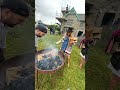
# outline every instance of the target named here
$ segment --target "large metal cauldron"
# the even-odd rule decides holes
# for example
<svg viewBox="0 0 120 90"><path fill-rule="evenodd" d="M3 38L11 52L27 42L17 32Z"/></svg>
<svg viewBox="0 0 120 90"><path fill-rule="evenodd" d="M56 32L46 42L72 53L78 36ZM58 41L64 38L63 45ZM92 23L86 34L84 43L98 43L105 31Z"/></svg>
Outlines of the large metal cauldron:
<svg viewBox="0 0 120 90"><path fill-rule="evenodd" d="M14 67L25 66L30 64L34 64L33 65L32 69L34 69L34 65L35 59L34 60L35 56L35 53L29 53L21 55L20 55L13 57L8 60L7 60L4 62L0 64L0 90L7 90L5 89L6 87L6 82L7 84L6 77L6 71L10 68ZM30 84L29 86L33 86L34 88L34 86ZM34 72L31 73L34 75ZM31 80L34 81L34 78Z"/></svg>
<svg viewBox="0 0 120 90"><path fill-rule="evenodd" d="M35 66L37 73L46 74L52 74L59 70L60 69L64 66L64 57L63 53L59 52L58 53L59 57L62 59L62 63L58 68L50 70L42 70L36 67L38 66L36 64ZM44 54L51 51L53 49L45 49L41 50L36 53L36 57L40 54Z"/></svg>

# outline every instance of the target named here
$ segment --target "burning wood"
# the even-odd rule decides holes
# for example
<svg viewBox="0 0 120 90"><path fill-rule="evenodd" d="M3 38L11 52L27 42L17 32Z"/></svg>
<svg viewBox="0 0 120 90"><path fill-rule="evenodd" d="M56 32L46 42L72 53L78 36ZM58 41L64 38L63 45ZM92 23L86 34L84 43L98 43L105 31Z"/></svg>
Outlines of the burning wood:
<svg viewBox="0 0 120 90"><path fill-rule="evenodd" d="M43 58L43 54L39 54L37 57L38 60L42 60Z"/></svg>
<svg viewBox="0 0 120 90"><path fill-rule="evenodd" d="M34 90L34 75L33 71L34 73L34 68L32 67L24 67L26 68L20 67L14 67L10 69L12 70L16 69L20 69L18 72L18 70L14 73L12 75L12 72L10 78L9 76L10 81L8 86L7 86L5 90ZM14 76L15 73L16 75L16 77L12 77Z"/></svg>
<svg viewBox="0 0 120 90"><path fill-rule="evenodd" d="M44 54L39 54L37 57L38 61L42 60L47 57L51 58L52 57L58 55L58 50L56 49L52 49L52 50Z"/></svg>

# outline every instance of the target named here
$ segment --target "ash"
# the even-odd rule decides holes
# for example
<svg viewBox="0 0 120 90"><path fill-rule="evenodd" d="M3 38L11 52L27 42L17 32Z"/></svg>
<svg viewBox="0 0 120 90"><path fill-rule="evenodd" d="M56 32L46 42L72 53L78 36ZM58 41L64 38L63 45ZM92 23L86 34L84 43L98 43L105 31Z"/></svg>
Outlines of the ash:
<svg viewBox="0 0 120 90"><path fill-rule="evenodd" d="M10 82L9 86L7 86L6 90L34 90L35 87L34 86L35 79L34 76L34 68L32 67L30 68L25 68L21 70L18 74L19 74L19 78L18 78L15 80Z"/></svg>

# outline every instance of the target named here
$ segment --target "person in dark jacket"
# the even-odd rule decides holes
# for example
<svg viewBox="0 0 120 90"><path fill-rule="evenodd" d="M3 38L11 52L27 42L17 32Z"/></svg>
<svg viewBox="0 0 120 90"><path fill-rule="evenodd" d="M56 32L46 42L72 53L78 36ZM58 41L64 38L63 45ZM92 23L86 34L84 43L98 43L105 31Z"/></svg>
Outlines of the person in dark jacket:
<svg viewBox="0 0 120 90"><path fill-rule="evenodd" d="M13 28L14 27L17 25L21 24L28 16L29 18L29 7L28 3L25 2L25 0L0 0L0 90L6 90L5 87L7 82L6 79L6 72L8 68L8 66L5 66L5 62L6 64L7 60L6 61L4 55L4 51L6 48L6 40L8 28L7 27ZM11 62L10 60L9 62Z"/></svg>
<svg viewBox="0 0 120 90"><path fill-rule="evenodd" d="M46 34L47 34L47 27L41 23L35 26L35 49L37 52L38 42L38 38L40 38Z"/></svg>
<svg viewBox="0 0 120 90"><path fill-rule="evenodd" d="M23 22L29 15L29 7L27 3L23 0L2 0L2 2L0 4L0 63L4 61L5 61L4 52L4 51L6 47L6 41L7 31L7 27L11 27L12 28L17 25Z"/></svg>

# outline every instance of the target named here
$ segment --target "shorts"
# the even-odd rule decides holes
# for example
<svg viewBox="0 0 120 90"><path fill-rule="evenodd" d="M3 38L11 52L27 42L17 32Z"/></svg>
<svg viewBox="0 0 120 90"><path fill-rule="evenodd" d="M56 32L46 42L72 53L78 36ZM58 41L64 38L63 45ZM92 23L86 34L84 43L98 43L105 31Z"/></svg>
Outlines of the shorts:
<svg viewBox="0 0 120 90"><path fill-rule="evenodd" d="M82 48L80 52L80 56L84 59L85 59L86 62L88 59L88 48Z"/></svg>
<svg viewBox="0 0 120 90"><path fill-rule="evenodd" d="M80 51L80 55L85 61L86 63L88 59L88 57L87 53L86 55L83 55Z"/></svg>
<svg viewBox="0 0 120 90"><path fill-rule="evenodd" d="M71 54L72 50L72 46L68 46L66 50L65 49L65 53L70 54Z"/></svg>
<svg viewBox="0 0 120 90"><path fill-rule="evenodd" d="M113 54L111 58L111 63L113 67L117 70L120 70L120 52L117 52L113 53Z"/></svg>
<svg viewBox="0 0 120 90"><path fill-rule="evenodd" d="M85 55L83 55L80 51L80 56L85 59Z"/></svg>
<svg viewBox="0 0 120 90"><path fill-rule="evenodd" d="M116 70L111 63L109 63L108 68L112 70L112 73L118 76L119 78L120 76L120 70Z"/></svg>

